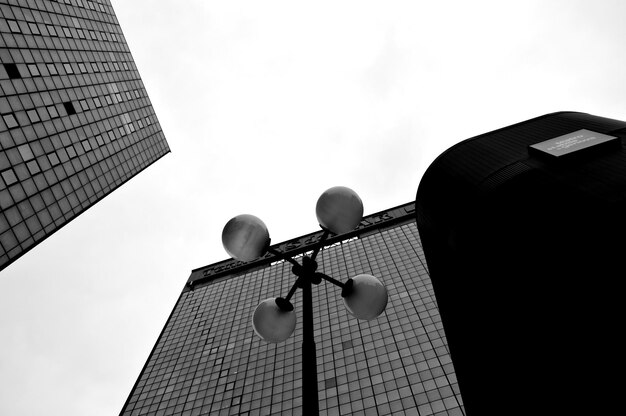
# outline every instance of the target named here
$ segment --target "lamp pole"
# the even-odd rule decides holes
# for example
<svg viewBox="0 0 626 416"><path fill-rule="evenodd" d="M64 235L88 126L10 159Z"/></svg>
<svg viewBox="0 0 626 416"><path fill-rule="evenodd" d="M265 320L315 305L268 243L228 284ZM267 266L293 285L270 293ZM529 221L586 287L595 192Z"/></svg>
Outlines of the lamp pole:
<svg viewBox="0 0 626 416"><path fill-rule="evenodd" d="M346 285L341 283L322 273L316 272L317 266L315 259L329 234L329 230L325 230L311 257L304 256L301 265L294 260L269 247L268 252L293 264L292 271L298 278L285 298L277 298L275 302L282 311L289 312L294 309L290 300L298 287L302 290L303 312L302 372L302 400L304 416L315 416L319 414L319 404L317 382L317 368L316 349L314 335L312 287L320 283L322 279L326 280L343 288L342 297L346 293L345 289Z"/></svg>
<svg viewBox="0 0 626 416"><path fill-rule="evenodd" d="M308 277L302 281L303 301L303 332L302 355L302 373L303 415L319 415L319 409L317 379L317 372L316 349L314 337L312 297L312 280Z"/></svg>
<svg viewBox="0 0 626 416"><path fill-rule="evenodd" d="M356 228L361 221L363 213L363 207L360 198L350 188L336 187L328 190L319 198L316 209L318 220L324 232L310 256L303 256L301 264L292 258L270 247L269 233L264 223L256 217L246 214L235 217L227 223L222 234L222 241L225 249L234 258L244 261L250 261L269 253L292 264L292 272L297 278L285 298L280 297L266 299L258 305L253 314L252 324L256 334L266 341L274 343L284 342L293 332L296 324L294 308L290 301L298 287L302 289L303 311L302 376L302 399L304 416L315 416L319 414L316 349L314 335L312 287L325 280L341 288L341 294L348 312L359 319L370 320L375 318L383 312L387 304L388 298L387 290L376 277L366 274L361 274L343 283L323 273L317 272L316 258L330 234L342 234Z"/></svg>
<svg viewBox="0 0 626 416"><path fill-rule="evenodd" d="M311 257L304 256L301 265L294 260L269 247L268 252L293 264L292 271L298 278L285 298L277 298L275 302L282 311L289 312L293 310L293 305L289 302L298 287L302 289L303 315L302 371L302 384L303 416L314 416L319 414L319 406L317 382L317 370L316 349L314 337L313 309L312 298L312 287L324 280L342 288L342 297L346 297L352 293L353 279L348 279L347 283L342 283L322 273L317 272L317 264L315 260L329 234L329 230L325 230Z"/></svg>

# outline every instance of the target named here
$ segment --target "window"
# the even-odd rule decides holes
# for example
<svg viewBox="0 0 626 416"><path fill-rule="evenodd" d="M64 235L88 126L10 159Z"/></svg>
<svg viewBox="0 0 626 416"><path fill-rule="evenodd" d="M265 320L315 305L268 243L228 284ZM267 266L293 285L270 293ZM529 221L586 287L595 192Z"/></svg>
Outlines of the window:
<svg viewBox="0 0 626 416"><path fill-rule="evenodd" d="M10 114L6 114L2 115L4 121L9 129L11 129L19 126L19 124L15 117L12 113L8 113Z"/></svg>
<svg viewBox="0 0 626 416"><path fill-rule="evenodd" d="M32 175L39 173L41 170L38 165L36 160L32 160L26 163L29 170Z"/></svg>
<svg viewBox="0 0 626 416"><path fill-rule="evenodd" d="M3 171L1 175L3 179L7 186L9 186L16 182L17 182L17 178L13 169L10 169Z"/></svg>
<svg viewBox="0 0 626 416"><path fill-rule="evenodd" d="M100 72L99 68L98 67L97 63L93 62L92 61L91 65L93 72Z"/></svg>
<svg viewBox="0 0 626 416"><path fill-rule="evenodd" d="M89 107L87 102L85 101L87 100L80 100L79 102L80 106L83 111L89 110Z"/></svg>
<svg viewBox="0 0 626 416"><path fill-rule="evenodd" d="M51 75L58 75L58 72L55 65L50 63L48 64L46 64L46 66L48 70Z"/></svg>
<svg viewBox="0 0 626 416"><path fill-rule="evenodd" d="M58 156L53 152L54 153L50 153L47 155L50 162L52 166L54 166L60 163Z"/></svg>
<svg viewBox="0 0 626 416"><path fill-rule="evenodd" d="M28 25L30 29L31 33L39 35L40 33L39 29L36 23L28 23Z"/></svg>
<svg viewBox="0 0 626 416"><path fill-rule="evenodd" d="M102 106L102 104L99 98L98 97L94 97L93 100L96 107L98 108Z"/></svg>
<svg viewBox="0 0 626 416"><path fill-rule="evenodd" d="M76 114L76 111L71 101L67 101L69 102L64 102L63 105L68 115L71 115Z"/></svg>
<svg viewBox="0 0 626 416"><path fill-rule="evenodd" d="M17 79L21 78L21 75L18 69L16 64L12 63L7 63L9 64L3 64L6 72L10 79Z"/></svg>
<svg viewBox="0 0 626 416"><path fill-rule="evenodd" d="M71 145L67 147L66 148L67 154L68 154L70 158L76 157L77 155L77 154L73 146Z"/></svg>
<svg viewBox="0 0 626 416"><path fill-rule="evenodd" d="M55 106L53 105L46 107L49 113L51 118L55 118L59 117L59 114Z"/></svg>
<svg viewBox="0 0 626 416"><path fill-rule="evenodd" d="M325 380L325 389L327 389L332 388L337 386L336 378L334 377L330 378Z"/></svg>
<svg viewBox="0 0 626 416"><path fill-rule="evenodd" d="M40 118L36 110L34 109L30 109L32 110L27 110L27 114L32 124L40 121Z"/></svg>
<svg viewBox="0 0 626 416"><path fill-rule="evenodd" d="M57 154L61 162L65 162L69 160L68 154L64 148L57 150Z"/></svg>
<svg viewBox="0 0 626 416"><path fill-rule="evenodd" d="M82 62L78 64L79 69L81 73L86 73L88 72L86 67L84 63L82 63Z"/></svg>
<svg viewBox="0 0 626 416"><path fill-rule="evenodd" d="M27 67L31 75L31 76L36 77L34 76L39 76L41 75L36 64L28 64Z"/></svg>
<svg viewBox="0 0 626 416"><path fill-rule="evenodd" d="M68 63L64 63L63 65L65 70L67 74L74 74L74 72L70 64Z"/></svg>
<svg viewBox="0 0 626 416"><path fill-rule="evenodd" d="M50 25L48 25L46 26L51 37L52 36L58 36L58 35L54 26Z"/></svg>
<svg viewBox="0 0 626 416"><path fill-rule="evenodd" d="M7 22L12 33L21 33L21 30L16 20L7 20Z"/></svg>
<svg viewBox="0 0 626 416"><path fill-rule="evenodd" d="M63 32L66 37L73 37L71 32L69 28L67 27L62 27Z"/></svg>

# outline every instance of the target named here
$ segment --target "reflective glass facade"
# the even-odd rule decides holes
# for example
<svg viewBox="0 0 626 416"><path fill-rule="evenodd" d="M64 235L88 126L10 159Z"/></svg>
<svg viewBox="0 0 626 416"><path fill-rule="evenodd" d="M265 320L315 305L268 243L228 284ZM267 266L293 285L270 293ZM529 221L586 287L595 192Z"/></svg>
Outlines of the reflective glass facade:
<svg viewBox="0 0 626 416"><path fill-rule="evenodd" d="M167 153L169 149L134 63L109 0L0 0L0 270L129 179Z"/></svg>
<svg viewBox="0 0 626 416"><path fill-rule="evenodd" d="M415 223L413 203L366 217L357 231L332 239L317 257L320 271L342 281L360 273L374 274L385 284L389 292L389 303L383 315L372 321L358 321L346 312L339 288L324 281L313 289L320 415L464 415L464 410ZM251 326L251 316L258 303L267 298L286 295L294 281L290 264L268 256L260 261L247 264L230 260L194 270L153 350L122 411L121 415L302 415L301 378L301 360L302 326L299 320L294 334L283 344L268 344L256 336ZM279 251L299 255L311 250L321 233L314 233L273 247ZM300 318L302 311L300 290L292 300Z"/></svg>

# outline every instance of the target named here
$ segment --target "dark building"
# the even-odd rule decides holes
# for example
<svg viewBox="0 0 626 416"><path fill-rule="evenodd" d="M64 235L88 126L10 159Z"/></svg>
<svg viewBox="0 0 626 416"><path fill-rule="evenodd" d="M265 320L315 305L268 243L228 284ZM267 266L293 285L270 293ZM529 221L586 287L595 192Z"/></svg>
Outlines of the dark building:
<svg viewBox="0 0 626 416"><path fill-rule="evenodd" d="M109 0L37 0L13 1L0 0L0 271L34 246L135 175L167 153L169 149L145 90Z"/></svg>
<svg viewBox="0 0 626 416"><path fill-rule="evenodd" d="M329 239L317 257L319 270L342 282L363 272L377 276L389 290L389 302L385 312L374 321L358 321L346 311L338 287L323 282L313 288L313 295L320 415L464 415L463 407L414 219L414 204L410 203L365 217L356 231ZM302 415L301 374L302 315L301 290L292 300L299 316L295 333L282 344L266 343L256 336L251 324L252 313L260 301L272 297L285 296L294 281L290 264L269 254L260 260L244 263L232 259L197 269L193 271L122 410L121 415ZM310 252L322 235L321 231L272 246L279 252L297 256Z"/></svg>
<svg viewBox="0 0 626 416"><path fill-rule="evenodd" d="M615 414L623 409L621 384L614 381L623 374L623 346L621 335L624 322L623 291L620 287L625 275L626 229L626 122L575 112L561 112L535 118L463 141L449 149L431 164L421 181L416 200L417 222L461 390L468 415L537 414Z"/></svg>

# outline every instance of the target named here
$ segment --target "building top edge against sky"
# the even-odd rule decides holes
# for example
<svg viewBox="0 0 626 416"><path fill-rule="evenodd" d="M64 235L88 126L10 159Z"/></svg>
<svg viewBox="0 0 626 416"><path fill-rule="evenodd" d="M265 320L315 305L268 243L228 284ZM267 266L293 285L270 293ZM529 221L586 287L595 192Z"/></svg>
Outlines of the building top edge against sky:
<svg viewBox="0 0 626 416"><path fill-rule="evenodd" d="M333 235L326 240L324 247L376 230L402 222L415 221L415 202L411 202L364 216L359 226L353 231L339 235ZM279 260L272 253L268 253L255 261L243 262L232 258L201 267L193 270L186 284L185 290L191 290L195 287L212 281L221 277L235 274L250 270ZM275 250L288 256L297 256L314 249L323 234L323 230L314 232L270 246Z"/></svg>

